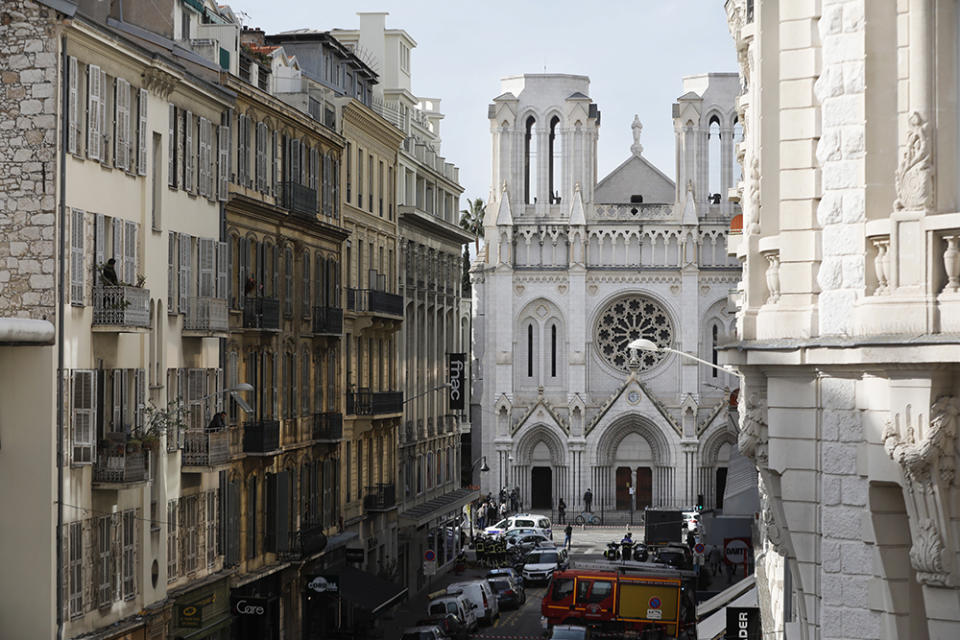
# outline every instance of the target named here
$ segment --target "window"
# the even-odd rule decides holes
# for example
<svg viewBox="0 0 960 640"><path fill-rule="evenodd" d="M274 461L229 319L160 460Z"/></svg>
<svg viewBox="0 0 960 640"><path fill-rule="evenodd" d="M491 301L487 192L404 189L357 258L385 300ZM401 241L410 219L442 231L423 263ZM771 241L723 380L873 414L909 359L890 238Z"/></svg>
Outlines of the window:
<svg viewBox="0 0 960 640"><path fill-rule="evenodd" d="M368 174L367 172L368 180L368 211L373 214L373 201L374 179L373 173L374 171L374 159L371 153L368 157Z"/></svg>
<svg viewBox="0 0 960 640"><path fill-rule="evenodd" d="M177 524L178 520L178 502L175 498L168 501L167 516L167 577L168 583L174 581L178 576L178 528Z"/></svg>
<svg viewBox="0 0 960 640"><path fill-rule="evenodd" d="M294 295L294 268L293 251L289 246L284 249L284 313L286 317L292 317L293 313Z"/></svg>
<svg viewBox="0 0 960 640"><path fill-rule="evenodd" d="M401 70L409 74L410 72L410 48L405 44L401 42L400 45L400 62Z"/></svg>
<svg viewBox="0 0 960 640"><path fill-rule="evenodd" d="M527 377L533 377L534 373L534 333L532 324L528 324L527 329Z"/></svg>
<svg viewBox="0 0 960 640"><path fill-rule="evenodd" d="M88 65L87 70L87 157L94 160L101 160L102 142L102 124L105 120L104 92L105 74L97 65Z"/></svg>
<svg viewBox="0 0 960 640"><path fill-rule="evenodd" d="M228 126L217 126L218 140L218 158L217 193L219 201L226 201L228 196L229 157L230 147L230 134Z"/></svg>
<svg viewBox="0 0 960 640"><path fill-rule="evenodd" d="M383 218L384 208L383 206L384 202L384 163L380 160L378 170L378 190L379 212L379 217Z"/></svg>
<svg viewBox="0 0 960 640"><path fill-rule="evenodd" d="M70 278L71 284L70 293L71 303L82 307L85 287L84 258L84 211L77 209L73 209L71 223L71 245ZM102 265L96 265L97 269Z"/></svg>
<svg viewBox="0 0 960 640"><path fill-rule="evenodd" d="M346 178L345 182L346 194L345 198L347 202L351 202L352 192L352 157L351 150L352 148L351 143L347 142L344 156L345 160L345 170Z"/></svg>
<svg viewBox="0 0 960 640"><path fill-rule="evenodd" d="M532 115L527 118L525 125L524 152L524 203L529 204L536 204L537 180L537 142L535 139L535 130L536 120Z"/></svg>
<svg viewBox="0 0 960 640"><path fill-rule="evenodd" d="M168 105L168 142L167 146L168 160L168 168L167 183L169 187L176 188L177 184L176 176L177 174L177 134L177 108L172 103Z"/></svg>
<svg viewBox="0 0 960 640"><path fill-rule="evenodd" d="M211 568L215 565L219 550L218 545L219 539L217 534L218 530L218 506L218 492L215 490L206 492L206 541L207 567Z"/></svg>
<svg viewBox="0 0 960 640"><path fill-rule="evenodd" d="M359 440L357 443L357 495L360 500L363 490L362 480L363 482L363 441Z"/></svg>
<svg viewBox="0 0 960 640"><path fill-rule="evenodd" d="M137 103L138 113L138 120L137 133L138 137L137 146L138 153L137 160L137 173L142 176L145 176L147 172L147 114L148 94L147 90L142 88L137 90L138 99Z"/></svg>
<svg viewBox="0 0 960 640"><path fill-rule="evenodd" d="M356 204L357 208L362 208L363 204L363 197L362 193L363 189L363 151L359 146L357 149L357 197Z"/></svg>
<svg viewBox="0 0 960 640"><path fill-rule="evenodd" d="M433 472L434 468L433 463L433 453L429 451L426 455L426 488L431 489L433 485Z"/></svg>
<svg viewBox="0 0 960 640"><path fill-rule="evenodd" d="M185 144L184 149L184 177L182 185L185 190L191 192L195 191L194 177L196 169L196 152L194 146L194 131L195 127L193 113L188 110L184 115Z"/></svg>
<svg viewBox="0 0 960 640"><path fill-rule="evenodd" d="M256 476L251 476L248 481L247 492L247 525L246 548L246 555L247 559L251 559L257 556L257 481Z"/></svg>
<svg viewBox="0 0 960 640"><path fill-rule="evenodd" d="M267 147L268 133L266 124L262 122L256 123L255 138L255 180L257 192L265 192L267 188Z"/></svg>
<svg viewBox="0 0 960 640"><path fill-rule="evenodd" d="M68 595L69 607L69 613L72 618L83 614L83 576L82 561L83 539L81 522L74 522L67 525L67 548L69 591Z"/></svg>
<svg viewBox="0 0 960 640"><path fill-rule="evenodd" d="M238 118L237 166L237 182L241 185L246 186L248 179L248 168L249 126L250 120L248 116L240 114Z"/></svg>
<svg viewBox="0 0 960 640"><path fill-rule="evenodd" d="M68 65L68 107L67 111L68 125L68 152L72 154L77 154L79 150L79 77L78 62L76 58L70 55Z"/></svg>
<svg viewBox="0 0 960 640"><path fill-rule="evenodd" d="M550 120L549 143L549 195L551 204L560 204L560 192L562 188L561 182L562 178L561 165L562 160L561 139L559 135L559 126L560 122L559 117L555 116Z"/></svg>
<svg viewBox="0 0 960 640"><path fill-rule="evenodd" d="M708 137L708 166L709 192L711 195L721 193L722 186L721 167L721 136L719 118L714 114L710 119Z"/></svg>
<svg viewBox="0 0 960 640"><path fill-rule="evenodd" d="M114 567L112 553L113 533L114 535L113 516L107 515L96 519L97 556L96 561L96 592L97 606L102 607L108 605L113 601Z"/></svg>
<svg viewBox="0 0 960 640"><path fill-rule="evenodd" d="M346 443L345 455L346 463L346 495L345 499L348 504L351 500L351 495L352 479L351 475L352 471L351 442Z"/></svg>
<svg viewBox="0 0 960 640"><path fill-rule="evenodd" d="M393 168L392 166L388 168L388 219L393 221L393 202L395 190L394 183Z"/></svg>
<svg viewBox="0 0 960 640"><path fill-rule="evenodd" d="M718 366L718 352L717 348L718 344L718 324L713 324L711 331L711 361L714 367ZM718 377L718 370L714 368L711 371L711 376L714 378Z"/></svg>
<svg viewBox="0 0 960 640"><path fill-rule="evenodd" d="M83 371L72 371L71 390L72 412L72 463L77 464L88 464L93 462L95 455L95 449L94 428L96 424L96 372L87 370Z"/></svg>
<svg viewBox="0 0 960 640"><path fill-rule="evenodd" d="M310 277L311 271L311 261L309 251L304 251L302 263L302 281L303 285L302 298L302 315L305 319L310 317L311 295Z"/></svg>
<svg viewBox="0 0 960 640"><path fill-rule="evenodd" d="M114 109L113 113L114 123L114 147L113 151L115 167L124 170L129 170L130 134L130 84L122 78L114 78Z"/></svg>
<svg viewBox="0 0 960 640"><path fill-rule="evenodd" d="M555 324L551 326L551 377L557 377L557 327Z"/></svg>
<svg viewBox="0 0 960 640"><path fill-rule="evenodd" d="M122 517L122 546L121 550L122 578L122 595L125 600L130 600L137 594L135 572L136 558L135 547L137 519L135 510L131 509L123 512Z"/></svg>
<svg viewBox="0 0 960 640"><path fill-rule="evenodd" d="M304 348L301 354L301 377L300 384L301 406L301 414L306 416L310 414L310 378L311 362L309 352Z"/></svg>

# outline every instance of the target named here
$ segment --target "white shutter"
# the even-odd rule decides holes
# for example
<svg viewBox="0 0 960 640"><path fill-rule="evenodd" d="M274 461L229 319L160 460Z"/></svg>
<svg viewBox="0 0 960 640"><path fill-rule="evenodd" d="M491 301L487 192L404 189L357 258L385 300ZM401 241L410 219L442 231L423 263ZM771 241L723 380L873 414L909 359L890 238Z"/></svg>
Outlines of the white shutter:
<svg viewBox="0 0 960 640"><path fill-rule="evenodd" d="M207 142L206 137L209 132L207 119L201 116L198 120L198 156L199 160L198 173L198 191L201 196L207 196L208 179L207 175L208 169Z"/></svg>
<svg viewBox="0 0 960 640"><path fill-rule="evenodd" d="M83 305L84 285L84 211L73 208L71 224L71 260L70 265L71 303Z"/></svg>
<svg viewBox="0 0 960 640"><path fill-rule="evenodd" d="M310 278L311 268L310 252L305 251L303 254L302 279L303 288L302 293L302 316L306 318L310 316L311 296Z"/></svg>
<svg viewBox="0 0 960 640"><path fill-rule="evenodd" d="M176 160L177 156L176 145L176 130L177 126L176 111L176 107L172 104L168 104L168 186L172 187L176 187Z"/></svg>
<svg viewBox="0 0 960 640"><path fill-rule="evenodd" d="M176 235L172 230L168 234L168 285L167 298L168 312L172 312L176 309L177 273Z"/></svg>
<svg viewBox="0 0 960 640"><path fill-rule="evenodd" d="M280 141L280 137L277 131L272 132L271 156L274 178L274 195L276 198L282 179L282 172L281 162L279 161L280 155L278 152Z"/></svg>
<svg viewBox="0 0 960 640"><path fill-rule="evenodd" d="M198 296L203 297L214 297L215 293L216 277L216 263L215 248L216 244L213 239L205 238L198 238L199 257L198 262L199 269L198 286Z"/></svg>
<svg viewBox="0 0 960 640"><path fill-rule="evenodd" d="M185 125L184 172L184 179L183 188L188 191L194 191L194 174L195 168L194 145L194 131L193 116L192 112L188 111L185 114Z"/></svg>
<svg viewBox="0 0 960 640"><path fill-rule="evenodd" d="M113 251L110 257L116 259L115 269L117 273L118 280L123 284L124 268L124 262L123 241L124 237L123 228L123 221L115 218L111 219L113 240Z"/></svg>
<svg viewBox="0 0 960 640"><path fill-rule="evenodd" d="M185 190L185 166L184 162L185 152L186 122L186 114L182 109L178 109L176 119L177 127L176 146L177 144L176 156L176 186Z"/></svg>
<svg viewBox="0 0 960 640"><path fill-rule="evenodd" d="M105 233L106 221L104 214L96 214L95 222L94 243L95 262L94 267L94 272L99 273L98 268L104 265L105 261L106 231ZM99 280L95 278L95 284L99 284Z"/></svg>
<svg viewBox="0 0 960 640"><path fill-rule="evenodd" d="M216 297L226 300L228 296L227 288L228 284L228 242L217 242L217 274Z"/></svg>
<svg viewBox="0 0 960 640"><path fill-rule="evenodd" d="M138 237L138 224L134 222L128 221L124 223L125 235L124 245L123 278L126 284L132 285L137 283L137 259Z"/></svg>
<svg viewBox="0 0 960 640"><path fill-rule="evenodd" d="M122 425L124 404L124 369L114 369L112 372L112 388L113 392L112 397L113 421L110 431L119 432L123 431Z"/></svg>
<svg viewBox="0 0 960 640"><path fill-rule="evenodd" d="M248 155L247 144L247 116L240 114L238 120L238 157L237 182L242 186L246 186L247 180L247 159Z"/></svg>
<svg viewBox="0 0 960 640"><path fill-rule="evenodd" d="M230 133L228 126L218 126L218 196L220 201L226 201L228 194L229 156Z"/></svg>
<svg viewBox="0 0 960 640"><path fill-rule="evenodd" d="M188 308L190 292L191 268L192 257L191 256L191 247L192 239L189 235L183 234L179 234L180 244L180 252L179 309L180 313L186 313Z"/></svg>
<svg viewBox="0 0 960 640"><path fill-rule="evenodd" d="M87 71L87 155L90 159L99 160L101 148L101 124L100 111L101 107L100 88L101 75L99 67L95 65L88 65Z"/></svg>
<svg viewBox="0 0 960 640"><path fill-rule="evenodd" d="M259 122L256 125L255 142L255 158L256 188L258 192L263 192L266 186L265 171L266 127L265 123Z"/></svg>
<svg viewBox="0 0 960 640"><path fill-rule="evenodd" d="M290 182L301 183L300 174L301 174L300 151L300 139L293 139L290 143L290 151L291 169L289 178Z"/></svg>
<svg viewBox="0 0 960 640"><path fill-rule="evenodd" d="M122 78L115 78L114 83L114 167L129 171L130 105L130 84Z"/></svg>
<svg viewBox="0 0 960 640"><path fill-rule="evenodd" d="M68 66L68 81L69 87L68 110L68 152L74 154L78 153L79 121L78 64L76 57L70 55Z"/></svg>
<svg viewBox="0 0 960 640"><path fill-rule="evenodd" d="M136 430L141 433L145 426L144 417L145 419L145 385L146 377L144 369L136 369L134 377L135 399L135 422Z"/></svg>
<svg viewBox="0 0 960 640"><path fill-rule="evenodd" d="M71 384L72 426L72 460L73 464L82 463L93 463L95 454L94 428L96 423L96 377L94 371L79 371L72 371Z"/></svg>
<svg viewBox="0 0 960 640"><path fill-rule="evenodd" d="M138 90L138 157L137 166L139 175L144 176L147 174L147 116L148 94L146 89L142 88Z"/></svg>
<svg viewBox="0 0 960 640"><path fill-rule="evenodd" d="M107 73L101 69L100 74L100 78L98 86L99 96L99 119L100 141L100 162L107 162L107 98Z"/></svg>
<svg viewBox="0 0 960 640"><path fill-rule="evenodd" d="M317 148L310 148L309 187L316 191L318 187L319 156L319 152Z"/></svg>

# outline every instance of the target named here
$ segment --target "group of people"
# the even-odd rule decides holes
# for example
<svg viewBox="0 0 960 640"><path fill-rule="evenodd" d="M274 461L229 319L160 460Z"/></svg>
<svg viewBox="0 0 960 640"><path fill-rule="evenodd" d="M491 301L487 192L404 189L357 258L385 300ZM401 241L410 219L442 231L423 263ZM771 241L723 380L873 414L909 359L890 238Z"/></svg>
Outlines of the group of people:
<svg viewBox="0 0 960 640"><path fill-rule="evenodd" d="M557 523L566 523L566 504L562 497L560 498L557 507ZM593 495L591 489L588 488L584 494L583 501L585 507L584 512L592 512L592 505Z"/></svg>
<svg viewBox="0 0 960 640"><path fill-rule="evenodd" d="M490 492L475 505L475 517L477 526L481 529L492 525L500 519L504 518L510 513L515 513L519 511L521 506L520 499L519 486L509 491L501 487L497 500Z"/></svg>

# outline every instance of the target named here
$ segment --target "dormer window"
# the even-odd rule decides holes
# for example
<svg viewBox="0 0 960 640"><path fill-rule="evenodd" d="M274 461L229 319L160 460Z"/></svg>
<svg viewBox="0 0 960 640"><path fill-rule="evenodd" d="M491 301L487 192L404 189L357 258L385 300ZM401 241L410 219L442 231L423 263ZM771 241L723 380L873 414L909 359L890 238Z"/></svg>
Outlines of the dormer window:
<svg viewBox="0 0 960 640"><path fill-rule="evenodd" d="M401 70L408 74L410 73L410 48L405 44L401 42L400 45L400 64Z"/></svg>
<svg viewBox="0 0 960 640"><path fill-rule="evenodd" d="M184 7L181 10L181 40L189 40L191 32L190 27L192 14L191 10Z"/></svg>

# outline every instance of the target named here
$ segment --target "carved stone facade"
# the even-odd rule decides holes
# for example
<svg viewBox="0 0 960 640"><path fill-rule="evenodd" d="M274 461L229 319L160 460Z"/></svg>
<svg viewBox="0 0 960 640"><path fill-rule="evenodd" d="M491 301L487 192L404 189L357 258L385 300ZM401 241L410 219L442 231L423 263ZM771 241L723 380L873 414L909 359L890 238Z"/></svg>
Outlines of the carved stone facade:
<svg viewBox="0 0 960 640"><path fill-rule="evenodd" d="M730 0L725 4L743 78L737 104L747 132L738 154L749 169L744 185L743 233L731 234L730 250L744 265L737 299L737 338L722 355L742 372L740 448L758 469L761 505L755 533L756 569L765 638L812 639L830 638L941 639L960 637L960 589L956 467L958 399L957 284L960 280L957 161L960 157L957 129L957 4L939 0L915 0L893 3L841 0L812 3ZM897 78L885 85L869 78Z"/></svg>

